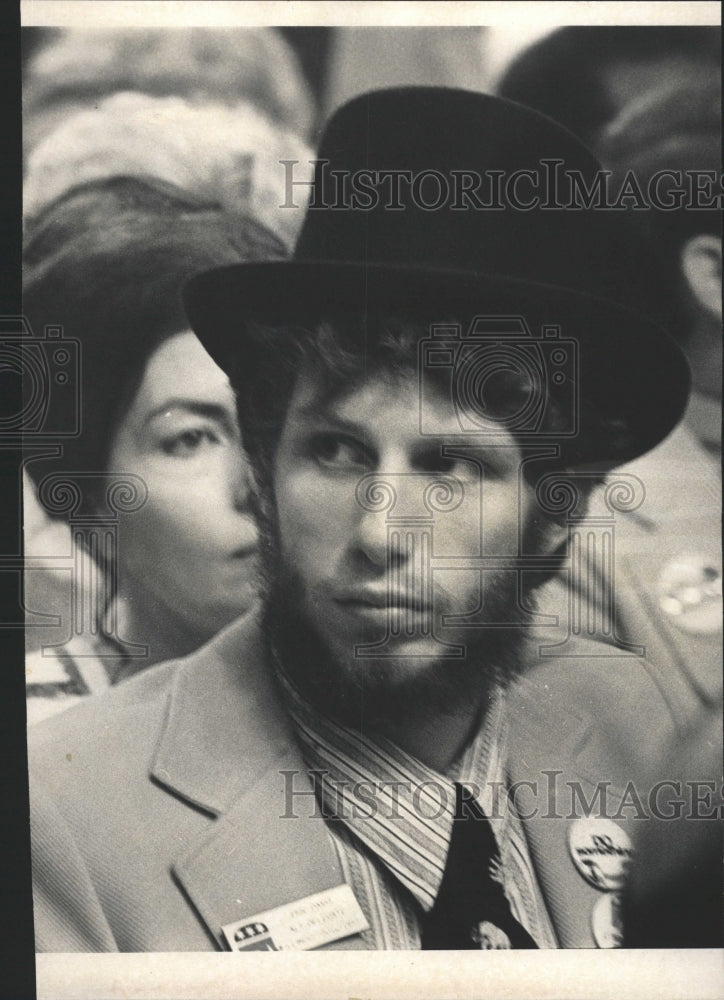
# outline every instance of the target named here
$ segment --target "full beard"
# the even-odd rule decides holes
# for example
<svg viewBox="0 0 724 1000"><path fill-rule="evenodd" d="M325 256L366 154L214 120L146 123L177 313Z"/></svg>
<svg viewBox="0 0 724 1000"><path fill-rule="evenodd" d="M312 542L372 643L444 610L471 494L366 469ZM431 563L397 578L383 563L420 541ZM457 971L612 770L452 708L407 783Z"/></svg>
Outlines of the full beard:
<svg viewBox="0 0 724 1000"><path fill-rule="evenodd" d="M453 718L469 713L473 705L483 713L494 690L508 685L521 672L528 659L531 616L517 601L517 582L513 573L489 573L485 588L485 617L489 622L506 621L506 626L479 624L470 628L462 657L437 656L410 670L410 660L404 657L360 658L351 648L349 656L332 655L305 609L304 582L277 559L273 580L269 583L263 618L264 632L276 664L293 686L318 712L360 732L376 731L392 735L401 725L423 725L446 717Z"/></svg>
<svg viewBox="0 0 724 1000"><path fill-rule="evenodd" d="M438 657L419 670L398 670L393 659L362 659L353 655L334 657L305 609L305 583L287 564L282 554L273 492L268 482L252 496L261 542L260 575L263 633L275 666L308 702L323 715L360 732L394 732L397 725L421 724L446 717L455 718L475 704L483 715L488 700L497 689L504 688L525 671L531 662L536 588L545 581L526 574L527 585L522 585L514 571L485 573L484 614L467 632L464 653L460 658ZM539 553L547 532L544 524L533 522L526 526L523 552ZM485 623L506 622L504 626ZM439 638L445 641L444 628Z"/></svg>

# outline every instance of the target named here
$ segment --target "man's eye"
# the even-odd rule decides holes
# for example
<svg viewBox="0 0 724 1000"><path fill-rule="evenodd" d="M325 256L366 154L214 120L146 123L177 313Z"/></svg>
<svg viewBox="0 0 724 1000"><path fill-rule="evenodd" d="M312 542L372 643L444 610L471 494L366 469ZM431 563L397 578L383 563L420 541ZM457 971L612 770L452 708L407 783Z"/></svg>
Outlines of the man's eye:
<svg viewBox="0 0 724 1000"><path fill-rule="evenodd" d="M172 456L181 458L190 457L213 445L220 443L220 436L210 429L192 428L179 433L162 441L161 446L165 453Z"/></svg>
<svg viewBox="0 0 724 1000"><path fill-rule="evenodd" d="M336 470L355 469L368 466L369 461L366 451L362 445L350 439L330 434L321 434L313 438L310 447L311 456L323 467Z"/></svg>
<svg viewBox="0 0 724 1000"><path fill-rule="evenodd" d="M422 456L417 463L420 472L435 474L454 474L459 468L460 463L458 459L441 455L439 452L431 452Z"/></svg>
<svg viewBox="0 0 724 1000"><path fill-rule="evenodd" d="M443 455L440 450L431 450L420 455L416 463L418 471L434 475L455 475L461 478L468 478L471 473L471 464L458 457Z"/></svg>
<svg viewBox="0 0 724 1000"><path fill-rule="evenodd" d="M499 478L500 470L494 459L487 458L483 460L479 455L474 459L452 454L443 454L442 447L434 447L424 450L416 456L415 465L417 471L431 475L449 475L465 481L473 481L477 482L482 474L487 479Z"/></svg>

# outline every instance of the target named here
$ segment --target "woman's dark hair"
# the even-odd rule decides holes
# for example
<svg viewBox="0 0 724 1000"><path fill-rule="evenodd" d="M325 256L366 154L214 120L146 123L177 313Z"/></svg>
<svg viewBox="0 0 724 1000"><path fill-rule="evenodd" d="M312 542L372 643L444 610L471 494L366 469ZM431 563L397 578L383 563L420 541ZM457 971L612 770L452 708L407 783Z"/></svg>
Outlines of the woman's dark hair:
<svg viewBox="0 0 724 1000"><path fill-rule="evenodd" d="M119 176L80 185L49 204L39 215L28 221L24 254L24 313L36 338L43 339L46 328L62 328L62 339L78 343L79 370L70 374L77 384L59 393L55 384L46 387L50 398L44 431L54 434L79 425L79 433L62 439L62 456L52 460L30 460L26 468L37 485L50 471L67 475L105 471L114 429L140 384L149 356L166 338L189 328L180 297L185 282L194 274L222 265L284 258L288 255L282 241L250 216L225 212L217 205L202 201L173 185L150 178Z"/></svg>

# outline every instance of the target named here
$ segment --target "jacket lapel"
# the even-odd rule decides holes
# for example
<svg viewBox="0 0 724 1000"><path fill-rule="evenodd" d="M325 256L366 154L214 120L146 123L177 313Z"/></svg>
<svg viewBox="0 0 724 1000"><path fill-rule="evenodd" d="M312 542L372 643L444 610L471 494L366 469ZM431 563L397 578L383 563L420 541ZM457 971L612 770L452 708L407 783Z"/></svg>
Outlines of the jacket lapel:
<svg viewBox="0 0 724 1000"><path fill-rule="evenodd" d="M255 623L247 620L231 627L186 663L177 674L165 726L152 768L152 780L214 819L201 838L173 863L173 873L216 942L223 948L221 927L345 883L344 875L325 823L319 813L313 787L298 749ZM559 682L547 683L552 673L548 667L523 679L511 694L508 781L536 781L539 789L555 785L559 796L552 802L538 792L539 815L523 822L531 859L562 947L594 947L591 925L592 908L603 896L580 876L569 854L570 788L575 782L590 801L599 778L611 776L610 795L615 810L622 785L614 779L622 773L611 760L610 741L601 740L595 707L570 695L560 704L567 688ZM366 948L360 934L325 946L343 949Z"/></svg>
<svg viewBox="0 0 724 1000"><path fill-rule="evenodd" d="M657 448L633 462L629 468L641 479L647 497L639 510L619 515L620 530L616 537L616 601L621 628L628 640L645 645L647 658L657 668L651 672L669 701L678 723L685 728L702 705L718 705L722 696L722 672L721 602L712 601L706 626L680 627L678 618L665 612L659 604L663 575L675 563L692 559L707 562L721 574L721 473L718 465L701 445L685 421ZM672 483L681 485L672 490Z"/></svg>
<svg viewBox="0 0 724 1000"><path fill-rule="evenodd" d="M562 684L545 682L551 671L535 672L517 684L510 700L510 720L508 774L509 788L517 782L535 783L535 815L521 816L531 860L561 948L596 947L592 926L593 910L606 894L591 886L578 871L570 853L568 840L571 824L585 813L580 796L593 803L592 816L597 813L595 794L598 781L611 779L606 791L606 809L609 816L618 809L623 787L619 768L612 759L611 749L600 736L599 724L586 711L585 702L571 698L561 705ZM631 822L623 818L615 822L632 836ZM522 796L527 808L530 800Z"/></svg>
<svg viewBox="0 0 724 1000"><path fill-rule="evenodd" d="M179 670L171 697L167 719L152 768L152 778L182 799L217 818L206 832L173 866L173 873L216 941L223 947L222 926L345 883L336 851L317 805L313 787L296 744L287 714L281 703L256 622L248 618L232 626ZM326 947L365 948L359 934Z"/></svg>

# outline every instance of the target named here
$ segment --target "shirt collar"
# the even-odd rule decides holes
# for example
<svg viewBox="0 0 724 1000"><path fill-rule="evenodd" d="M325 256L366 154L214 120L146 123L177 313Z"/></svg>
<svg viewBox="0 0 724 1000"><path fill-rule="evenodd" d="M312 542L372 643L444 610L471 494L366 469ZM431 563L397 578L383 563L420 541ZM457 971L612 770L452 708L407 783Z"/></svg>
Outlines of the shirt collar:
<svg viewBox="0 0 724 1000"><path fill-rule="evenodd" d="M455 805L455 779L470 785L484 811L491 809L490 797L500 785L503 735L503 693L496 691L482 725L449 776L442 775L379 734L371 736L351 730L317 713L280 672L281 684L306 765L312 774L327 819L341 822L386 865L395 877L410 891L426 912L432 908L441 883L451 836Z"/></svg>

